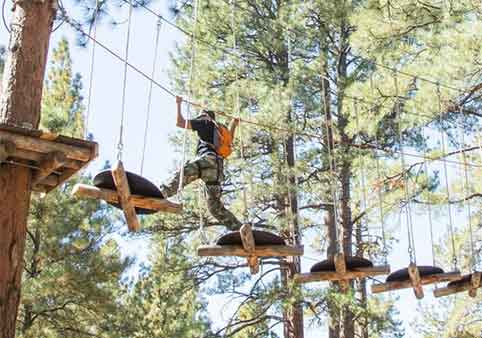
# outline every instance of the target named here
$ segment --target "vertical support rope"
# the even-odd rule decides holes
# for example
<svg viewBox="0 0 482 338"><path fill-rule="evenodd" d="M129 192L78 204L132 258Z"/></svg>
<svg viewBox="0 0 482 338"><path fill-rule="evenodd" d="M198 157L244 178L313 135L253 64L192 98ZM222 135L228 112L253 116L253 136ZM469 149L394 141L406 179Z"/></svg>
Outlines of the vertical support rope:
<svg viewBox="0 0 482 338"><path fill-rule="evenodd" d="M187 105L187 115L185 121L185 126L183 134L182 160L181 164L180 175L178 190L178 195L182 197L182 190L184 183L184 167L186 160L187 145L188 131L187 129L188 123L191 118L191 111L192 107L191 103L194 91L193 87L193 83L195 64L196 38L196 33L198 18L198 14L199 0L195 0L194 5L194 21L192 34L191 39L191 55L189 75L189 95L190 99Z"/></svg>
<svg viewBox="0 0 482 338"><path fill-rule="evenodd" d="M449 234L451 238L452 252L452 261L454 270L457 270L457 260L455 244L455 236L453 222L453 218L451 204L451 197L449 184L448 169L446 158L447 150L444 131L443 130L443 123L442 116L441 113L439 119L441 131L441 143L443 156L442 159L444 173L445 179L445 186L447 194L448 205L449 223ZM437 91L439 114L442 110L442 100L441 95L440 86L441 85L437 84Z"/></svg>
<svg viewBox="0 0 482 338"><path fill-rule="evenodd" d="M243 170L242 179L243 187L242 191L243 209L243 215L245 222L249 222L248 199L246 185L246 174L245 176L246 165L245 161L246 159L244 150L245 146L244 138L245 128L241 128L241 122L238 127L240 129L241 147L241 157L243 161L242 170ZM235 0L231 0L231 28L233 32L233 40L232 51L233 55L239 56L237 52L237 26L235 20ZM238 71L236 67L235 74L235 92L234 103L235 107L234 111L234 115L240 118L240 88L238 83L239 77Z"/></svg>
<svg viewBox="0 0 482 338"><path fill-rule="evenodd" d="M329 108L330 110L329 103L326 96L325 79L323 78L321 82L322 84L322 91L323 101L325 113L325 124L328 144L327 145L329 166L331 179L330 186L333 203L334 228L336 244L336 251L340 253L344 252L343 243L343 238L340 239L338 225L338 208L336 187L335 187L337 179L336 178L336 159L334 158L334 154L332 154L332 147L334 151L334 146L332 128L333 124L330 119L328 122Z"/></svg>
<svg viewBox="0 0 482 338"><path fill-rule="evenodd" d="M145 161L145 157L147 145L147 141L149 125L151 112L152 102L153 82L150 82L148 92L148 97L146 117L144 132L143 145L141 164L141 171L140 169L141 177L143 174ZM160 37L160 33L162 26L162 22L161 18L159 18L156 25L155 48L154 52L154 56L152 65L151 78L154 78L156 74L157 63L159 44Z"/></svg>
<svg viewBox="0 0 482 338"><path fill-rule="evenodd" d="M405 159L403 142L402 121L400 102L399 95L398 78L396 73L394 73L394 81L396 96L395 107L398 124L399 133L398 134L400 148L401 158L401 168L403 177L404 185L404 190L406 206L406 220L407 224L408 246L408 251L410 258L410 263L416 264L416 255L414 238L413 231L413 224L411 207L411 203L410 192L409 187L408 172L405 173L406 163Z"/></svg>
<svg viewBox="0 0 482 338"><path fill-rule="evenodd" d="M382 255L384 260L384 264L388 266L388 249L386 241L385 218L384 209L384 203L382 191L382 186L383 180L381 180L380 156L380 154L378 151L375 151L374 155L376 159L376 163L377 179L380 183L377 189L378 200L379 206L379 214L381 226L382 234L382 241L383 246L382 251ZM375 139L377 150L379 146L378 138L376 134Z"/></svg>
<svg viewBox="0 0 482 338"><path fill-rule="evenodd" d="M367 194L366 183L366 172L365 163L362 153L359 157L360 163L360 187L361 189L360 212L365 212L365 216L368 216L367 200L368 200ZM356 98L353 102L353 108L355 116L356 126L356 131L361 134L358 109L358 101ZM360 232L361 234L363 229L362 224L363 217L359 220ZM371 239L369 226L367 226L367 232L368 242ZM371 258L371 253L369 249L368 253L368 257Z"/></svg>
<svg viewBox="0 0 482 338"><path fill-rule="evenodd" d="M436 262L435 247L434 249L435 244L433 230L433 222L432 207L430 201L427 201L427 208L429 223L430 234L431 246L432 262L433 266L436 266ZM423 162L424 170L427 176L427 180L429 177L429 170L427 161L428 155L426 150L424 148L424 158ZM422 135L422 139L426 140L425 139L425 136L424 127L422 127L421 131Z"/></svg>
<svg viewBox="0 0 482 338"><path fill-rule="evenodd" d="M124 65L123 86L121 110L121 118L119 134L119 141L117 147L118 153L117 158L120 162L122 159L124 144L123 145L124 132L124 128L126 105L126 100L127 78L127 74L129 62L129 51L130 43L131 25L132 19L133 5L132 0L129 0L129 5L128 22L126 42L125 55Z"/></svg>
<svg viewBox="0 0 482 338"><path fill-rule="evenodd" d="M473 228L471 216L471 203L469 198L470 186L470 181L468 169L467 164L467 156L465 152L466 151L462 151L463 163L463 175L464 173L463 188L464 202L467 212L467 218L469 230L470 248L471 256L470 261L470 265L473 273L477 270L477 262L475 253L474 244ZM465 138L463 126L465 116L462 110L459 110L459 114L460 120L459 125L460 149L465 149Z"/></svg>
<svg viewBox="0 0 482 338"><path fill-rule="evenodd" d="M380 161L381 153L380 146L378 138L377 131L375 131L375 142L376 146L373 152L376 162L377 182L381 182L377 188L377 196L379 207L379 215L382 234L382 243L383 247L382 250L382 254L384 261L384 265L388 265L388 249L387 245L385 224L384 203L383 195L382 191L383 185L384 180L381 180L381 174ZM373 92L373 78L374 77L370 76L370 88Z"/></svg>
<svg viewBox="0 0 482 338"><path fill-rule="evenodd" d="M84 134L84 138L88 139L89 133L89 127L91 108L92 95L93 83L94 72L95 60L95 53L97 44L93 41L92 46L89 75L89 83L87 104L85 120ZM97 37L97 21L99 8L100 4L99 5L99 0L96 0L96 7L94 13L94 17L92 25L93 30L92 34L94 41Z"/></svg>

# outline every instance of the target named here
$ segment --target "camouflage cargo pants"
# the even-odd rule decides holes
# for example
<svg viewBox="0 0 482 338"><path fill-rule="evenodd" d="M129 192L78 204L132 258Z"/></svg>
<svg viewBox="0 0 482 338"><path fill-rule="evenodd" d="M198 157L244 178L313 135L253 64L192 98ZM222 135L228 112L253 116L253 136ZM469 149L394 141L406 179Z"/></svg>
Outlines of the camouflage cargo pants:
<svg viewBox="0 0 482 338"><path fill-rule="evenodd" d="M213 156L201 156L185 163L184 170L183 187L200 178L205 184L205 195L207 199L207 205L210 212L217 220L231 230L239 230L242 224L224 205L221 199L222 195L222 183L224 179L223 166L222 160L217 159ZM169 197L175 195L179 186L180 172L176 172L165 184L160 187L164 196Z"/></svg>

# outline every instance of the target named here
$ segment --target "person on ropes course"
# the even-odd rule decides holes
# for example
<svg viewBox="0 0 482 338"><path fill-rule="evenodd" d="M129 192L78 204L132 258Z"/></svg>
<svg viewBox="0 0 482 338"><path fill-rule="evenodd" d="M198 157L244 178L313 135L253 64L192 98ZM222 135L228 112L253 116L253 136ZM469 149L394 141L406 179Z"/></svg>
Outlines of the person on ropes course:
<svg viewBox="0 0 482 338"><path fill-rule="evenodd" d="M203 110L197 118L189 120L185 120L181 111L182 97L176 97L177 111L177 118L176 127L190 129L197 132L199 139L195 158L185 163L183 169L176 173L164 184L160 186L161 192L165 198L175 195L179 186L182 171L184 173L182 184L183 187L200 178L205 184L205 192L208 208L211 214L221 223L231 230L239 230L242 224L224 205L221 199L222 195L222 184L224 180L224 160L232 153L232 144L237 126L239 125L239 119L236 118L231 121L228 127L216 121L216 115L214 111L207 110Z"/></svg>

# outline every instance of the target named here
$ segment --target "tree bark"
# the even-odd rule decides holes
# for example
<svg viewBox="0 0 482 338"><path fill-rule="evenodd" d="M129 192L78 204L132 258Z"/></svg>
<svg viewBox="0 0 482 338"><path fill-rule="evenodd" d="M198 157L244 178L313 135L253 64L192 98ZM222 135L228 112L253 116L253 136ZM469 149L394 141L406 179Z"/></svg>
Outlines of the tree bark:
<svg viewBox="0 0 482 338"><path fill-rule="evenodd" d="M290 171L288 174L289 189L287 193L288 204L288 209L285 213L290 217L289 222L290 228L289 235L290 233L289 244L297 246L301 245L301 237L297 215L298 213L298 203L296 187L296 178L292 171L295 166L295 157L294 136L290 135L287 139L285 144L287 165ZM285 325L285 338L304 338L304 329L303 308L302 303L298 301L292 305L290 310L285 315L285 320L288 322ZM288 257L289 269L287 272L286 280L288 281L293 280L294 274L301 272L301 262L300 257ZM287 117L289 123L292 119L290 112Z"/></svg>
<svg viewBox="0 0 482 338"><path fill-rule="evenodd" d="M0 104L0 123L37 128L40 120L41 102L43 85L51 30L55 14L56 1L52 0L37 1L33 0L15 1L7 59L5 67L3 82L3 89ZM20 300L27 218L28 214L31 191L31 171L27 168L2 164L0 168L0 198L2 205L0 212L0 338L14 338L17 314Z"/></svg>

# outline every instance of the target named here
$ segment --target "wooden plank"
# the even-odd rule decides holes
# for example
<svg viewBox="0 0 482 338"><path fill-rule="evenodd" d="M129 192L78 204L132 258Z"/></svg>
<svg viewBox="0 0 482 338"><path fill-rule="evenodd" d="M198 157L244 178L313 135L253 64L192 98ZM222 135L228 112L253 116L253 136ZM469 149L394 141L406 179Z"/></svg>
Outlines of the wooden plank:
<svg viewBox="0 0 482 338"><path fill-rule="evenodd" d="M411 280L409 279L402 281L396 281L377 284L373 284L371 288L373 293L378 293L408 288L412 288ZM460 279L460 272L449 272L447 273L435 274L427 276L421 276L421 284L423 285L434 284L432 283L452 281Z"/></svg>
<svg viewBox="0 0 482 338"><path fill-rule="evenodd" d="M53 152L46 155L42 161L38 165L40 169L34 173L32 180L32 184L35 185L39 183L51 174L57 169L62 166L65 161L66 157L64 153L58 152Z"/></svg>
<svg viewBox="0 0 482 338"><path fill-rule="evenodd" d="M438 298L470 290L471 288L471 282L467 281L462 283L458 283L457 285L453 285L435 289L433 292L434 296Z"/></svg>
<svg viewBox="0 0 482 338"><path fill-rule="evenodd" d="M481 272L474 272L469 280L458 282L457 284L444 287L438 288L433 292L435 297L442 297L462 292L469 291L469 296L473 297L476 296L476 292L477 288L480 287L480 280ZM474 289L475 293L472 291ZM478 278L478 283L477 281Z"/></svg>
<svg viewBox="0 0 482 338"><path fill-rule="evenodd" d="M347 280L370 277L370 276L385 275L390 272L390 266L374 266L372 267L351 269L345 272L345 274L339 274L338 272L334 271L319 272L309 273L295 274L294 280L299 283L306 283L324 281L336 281L345 279Z"/></svg>
<svg viewBox="0 0 482 338"><path fill-rule="evenodd" d="M73 146L32 137L1 130L0 131L0 138L15 143L18 149L34 151L40 153L45 154L57 151L62 152L70 159L78 160L84 162L88 162L96 156L94 155L95 149L88 147L83 148L78 146Z"/></svg>
<svg viewBox="0 0 482 338"><path fill-rule="evenodd" d="M131 195L131 203L136 207L146 209L179 214L182 210L182 205L163 199L154 198L137 195ZM116 191L105 189L101 189L96 187L83 184L76 184L72 192L73 196L88 198L105 200L106 202L113 203L119 203L119 197Z"/></svg>
<svg viewBox="0 0 482 338"><path fill-rule="evenodd" d="M131 201L131 196L127 178L122 162L118 161L116 165L112 170L112 173L117 190L119 198L120 203L124 212L124 213L129 230L133 232L140 230L140 223L136 213L135 208Z"/></svg>
<svg viewBox="0 0 482 338"><path fill-rule="evenodd" d="M2 131L24 136L53 141L56 143L59 143L76 147L90 149L93 155L98 157L98 145L96 142L88 140L75 138L62 135L54 134L37 129L26 128L5 124L0 124L0 131Z"/></svg>
<svg viewBox="0 0 482 338"><path fill-rule="evenodd" d="M262 246L256 246L254 254L258 257L277 257L298 256L302 256L304 252L303 246L295 247L296 246L274 245L266 245ZM211 246L202 246L198 248L198 256L230 256L247 257L251 256L242 246L230 245L226 245L220 246L215 245Z"/></svg>
<svg viewBox="0 0 482 338"><path fill-rule="evenodd" d="M14 154L16 150L16 145L15 143L8 140L0 140L0 163L6 160L6 159Z"/></svg>
<svg viewBox="0 0 482 338"><path fill-rule="evenodd" d="M423 299L424 297L424 292L422 286L420 274L418 268L414 263L410 263L408 270L409 277L414 291L415 295L417 299Z"/></svg>

